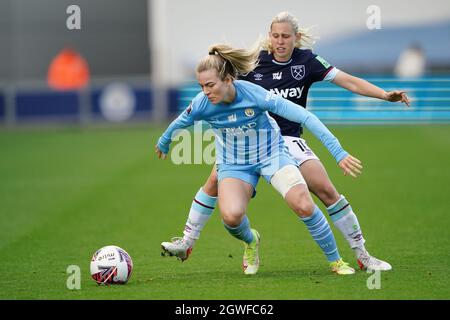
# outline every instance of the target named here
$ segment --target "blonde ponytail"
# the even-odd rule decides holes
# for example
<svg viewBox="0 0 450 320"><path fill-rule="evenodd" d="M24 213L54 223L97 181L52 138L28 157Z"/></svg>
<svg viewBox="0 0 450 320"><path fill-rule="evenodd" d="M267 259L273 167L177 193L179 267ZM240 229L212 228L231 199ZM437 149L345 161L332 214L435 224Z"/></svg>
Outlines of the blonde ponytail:
<svg viewBox="0 0 450 320"><path fill-rule="evenodd" d="M211 69L217 70L219 76L222 80L229 74L234 80L240 75L246 74L253 70L257 66L260 49L259 42L250 49L237 49L225 44L216 44L211 46L208 51L209 54L200 61L196 69L197 73Z"/></svg>

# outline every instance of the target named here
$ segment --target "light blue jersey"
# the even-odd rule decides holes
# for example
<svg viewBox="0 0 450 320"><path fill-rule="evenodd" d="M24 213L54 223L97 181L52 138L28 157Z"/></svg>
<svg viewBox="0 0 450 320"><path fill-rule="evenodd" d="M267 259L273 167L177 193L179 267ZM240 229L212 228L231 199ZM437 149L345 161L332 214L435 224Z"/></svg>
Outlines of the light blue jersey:
<svg viewBox="0 0 450 320"><path fill-rule="evenodd" d="M278 126L274 119L269 116L269 112L303 125L307 128L322 142L337 161L344 159L347 155L337 140L325 126L312 114L305 109L253 83L237 79L234 83L236 91L236 96L233 102L228 104L223 103L212 104L203 93L199 93L193 100L190 106L175 120L171 123L158 142L158 147L163 153L168 154L169 146L177 129L182 129L193 125L195 121L203 120L209 123L214 130L216 147L216 159L219 185L226 178L239 179L253 186L253 196L256 192L256 186L261 175L270 183L273 175L282 168L288 165L299 165L295 159L290 155ZM320 246L330 262L336 261L340 258L332 231L319 208L315 206L311 217L303 219L315 241ZM237 226L229 226L224 223L228 232L236 238L250 244L258 234L251 230L247 216L243 214L243 221Z"/></svg>
<svg viewBox="0 0 450 320"><path fill-rule="evenodd" d="M228 104L224 103L212 104L202 92L195 97L189 107L176 119L171 123L158 142L158 148L167 155L173 135L177 129L187 128L197 121L204 120L210 124L215 133L216 153L216 163L219 165L223 164L233 166L238 165L251 165L264 162L278 157L281 155L291 157L282 137L278 126L268 112L272 112L292 121L300 123L311 131L325 146L338 162L349 154L343 149L335 136L322 124L318 118L302 107L297 105L254 84L243 80L235 80L234 84L236 91L236 96L234 102Z"/></svg>

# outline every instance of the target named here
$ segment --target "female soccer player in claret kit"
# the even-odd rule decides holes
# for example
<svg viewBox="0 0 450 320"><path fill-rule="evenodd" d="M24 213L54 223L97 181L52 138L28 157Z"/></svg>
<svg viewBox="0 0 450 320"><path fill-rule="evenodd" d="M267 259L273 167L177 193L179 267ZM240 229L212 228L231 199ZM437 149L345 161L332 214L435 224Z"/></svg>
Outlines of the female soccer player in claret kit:
<svg viewBox="0 0 450 320"><path fill-rule="evenodd" d="M270 26L269 35L262 47L259 57L259 64L254 70L241 78L259 85L276 94L280 95L301 106L306 107L308 90L313 83L319 81L329 81L341 87L361 95L394 102L400 101L409 106L410 101L404 91L394 91L388 92L362 79L350 75L332 66L325 60L308 49L300 49L300 47L312 47L313 40L306 30L300 29L296 18L287 12L282 12L274 17ZM328 213L337 229L341 232L356 255L358 265L363 270L369 269L385 271L391 269L390 264L374 257L366 250L364 238L357 218L346 198L338 192L330 180L326 171L319 159L301 137L303 129L299 123L290 120L276 114L270 113L281 129L281 133L290 152L299 163L299 168L308 186L309 190L317 196L327 208ZM161 244L164 253L178 257L183 261L189 257L194 244L210 217L216 204L218 191L216 168L213 168L209 177L203 187L198 191L193 200L182 238L173 238L171 242L165 242ZM352 172L343 172L349 174L353 176Z"/></svg>
<svg viewBox="0 0 450 320"><path fill-rule="evenodd" d="M210 124L215 134L219 205L224 226L231 235L245 243L243 262L244 274L255 274L259 267L259 250L260 236L256 229L251 229L249 220L246 214L248 204L255 190L261 175L282 195L288 205L306 225L311 235L323 252L330 264L331 270L339 274L353 274L354 270L340 257L332 231L324 215L312 200L305 182L298 168L298 162L289 153L277 124L269 115L268 111L305 126L322 142L344 171L356 175L361 171L360 161L348 154L328 129L322 124L318 118L303 108L250 82L236 79L240 75L246 74L256 67L259 54L259 46L251 50L235 49L226 45L215 45L209 49L209 55L202 59L196 68L197 78L202 90L192 101L188 108L176 119L170 125L158 141L155 150L159 158L166 157L174 132L178 129L186 128L198 121L203 120Z"/></svg>

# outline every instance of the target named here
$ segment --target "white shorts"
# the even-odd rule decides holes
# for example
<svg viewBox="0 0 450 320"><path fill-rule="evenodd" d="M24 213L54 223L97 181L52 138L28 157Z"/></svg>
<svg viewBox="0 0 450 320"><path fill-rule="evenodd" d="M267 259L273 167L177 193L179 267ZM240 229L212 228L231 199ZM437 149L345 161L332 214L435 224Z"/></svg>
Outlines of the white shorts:
<svg viewBox="0 0 450 320"><path fill-rule="evenodd" d="M288 148L290 153L295 159L299 161L299 165L308 160L314 159L315 160L319 160L319 159L310 148L309 148L304 139L298 137L284 136L283 137L285 141L285 144Z"/></svg>

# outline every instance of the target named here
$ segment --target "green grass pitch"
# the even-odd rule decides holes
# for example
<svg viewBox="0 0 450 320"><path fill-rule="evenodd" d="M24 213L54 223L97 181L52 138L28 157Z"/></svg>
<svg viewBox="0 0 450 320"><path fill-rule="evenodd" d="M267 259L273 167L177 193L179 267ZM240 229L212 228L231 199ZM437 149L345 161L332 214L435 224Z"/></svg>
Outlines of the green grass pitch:
<svg viewBox="0 0 450 320"><path fill-rule="evenodd" d="M309 235L306 228L288 208L277 193L261 179L257 197L251 201L248 212L251 223L261 234L261 265L258 275L251 277L244 276L241 270L243 246L226 232L221 223L217 208L188 261L183 263L160 255L160 242L181 234L192 198L209 173L210 167L206 165L191 165L177 166L169 161L157 160L153 150L155 142L164 128L114 128L23 130L3 130L0 134L0 257L0 299L449 299L450 231L450 169L450 126L442 126L362 126L330 127L348 151L363 161L364 173L357 179L344 176L324 147L310 133L305 134L307 141L321 158L338 190L349 199L358 217L367 242L366 246L372 254L391 263L394 270L380 275L380 289L368 290L367 281L371 275L361 271L346 277L332 274L324 257ZM134 272L128 284L120 286L99 286L90 278L89 269L90 258L96 249L111 244L121 246L131 254L134 264ZM66 286L68 265L78 265L81 269L81 290L69 290ZM353 253L337 229L332 226L342 257L356 267Z"/></svg>

